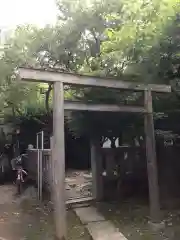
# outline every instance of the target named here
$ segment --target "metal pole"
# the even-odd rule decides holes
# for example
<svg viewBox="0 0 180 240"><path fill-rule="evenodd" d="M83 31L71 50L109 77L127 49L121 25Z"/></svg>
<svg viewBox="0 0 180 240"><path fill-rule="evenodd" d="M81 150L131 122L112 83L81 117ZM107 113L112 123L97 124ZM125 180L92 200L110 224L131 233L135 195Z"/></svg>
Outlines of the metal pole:
<svg viewBox="0 0 180 240"><path fill-rule="evenodd" d="M51 186L52 188L50 189L53 189L54 183L54 169L53 154L53 135L50 139L50 143L51 153Z"/></svg>
<svg viewBox="0 0 180 240"><path fill-rule="evenodd" d="M37 149L38 159L38 170L37 168L38 174L38 200L40 200L40 162L39 149Z"/></svg>
<svg viewBox="0 0 180 240"><path fill-rule="evenodd" d="M38 201L40 198L39 186L40 174L40 170L39 155L39 142L38 144L39 140L39 137L37 132L36 137L36 142L37 156L37 177L38 191Z"/></svg>
<svg viewBox="0 0 180 240"><path fill-rule="evenodd" d="M43 158L44 142L44 133L42 130L39 134L41 138L41 148L39 153L39 157L40 169L39 168L40 172L39 187L39 192L40 192L39 196L39 200L42 201L42 194L43 178Z"/></svg>
<svg viewBox="0 0 180 240"><path fill-rule="evenodd" d="M44 142L44 132L42 131L37 133L36 142L37 151L38 155L38 170L37 168L38 174L38 200L42 201L42 194L43 178L43 168L42 163L43 165L42 157L43 159ZM39 149L39 137L41 137L41 146Z"/></svg>
<svg viewBox="0 0 180 240"><path fill-rule="evenodd" d="M42 146L42 150L44 150L44 132L42 130L41 134L41 138Z"/></svg>
<svg viewBox="0 0 180 240"><path fill-rule="evenodd" d="M38 200L40 200L41 202L42 198L42 151L43 150L39 149L39 139L40 135L39 137L40 133L42 136L42 132L38 132L37 135L37 146L38 162L38 170L37 168L38 174ZM42 144L41 147L42 149Z"/></svg>
<svg viewBox="0 0 180 240"><path fill-rule="evenodd" d="M37 150L39 146L38 141L38 132L36 135L36 148Z"/></svg>
<svg viewBox="0 0 180 240"><path fill-rule="evenodd" d="M43 152L42 148L39 152L39 158L40 168L40 172L39 187L39 193L40 191L39 196L39 200L42 201L42 169L43 171L42 166L42 162Z"/></svg>

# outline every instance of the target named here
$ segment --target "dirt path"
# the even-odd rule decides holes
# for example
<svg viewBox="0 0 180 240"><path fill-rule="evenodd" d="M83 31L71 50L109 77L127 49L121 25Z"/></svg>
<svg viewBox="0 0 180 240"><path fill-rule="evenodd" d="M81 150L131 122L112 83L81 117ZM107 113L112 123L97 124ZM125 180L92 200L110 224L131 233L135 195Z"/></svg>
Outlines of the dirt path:
<svg viewBox="0 0 180 240"><path fill-rule="evenodd" d="M54 232L53 216L52 212L48 206L44 205L39 205L35 199L33 201L33 188L28 188L25 192L21 197L15 197L16 190L15 186L9 185L5 185L0 187L0 240L54 240ZM70 210L67 213L68 240L89 240L90 238L86 230L79 220L76 216L74 212Z"/></svg>
<svg viewBox="0 0 180 240"><path fill-rule="evenodd" d="M51 216L51 214L48 214L48 209L45 209L45 207L39 207L35 201L29 202L25 196L19 197L21 198L15 196L16 190L14 186L10 185L0 186L0 239L7 240L39 240L43 239L52 240L53 226Z"/></svg>
<svg viewBox="0 0 180 240"><path fill-rule="evenodd" d="M33 188L28 188L25 192L21 197L16 197L16 187L12 185L0 185L0 240L53 240L54 231L53 216L52 211L47 206L43 205L39 205L36 200L36 193ZM66 187L67 185L66 193L68 199L72 198L76 198L84 196L89 196L91 187L91 178L89 181L89 175L84 177L84 172L77 172L71 171L66 178ZM67 211L68 235L68 240L84 240L89 239L89 236L82 225L78 220L75 215L72 211Z"/></svg>

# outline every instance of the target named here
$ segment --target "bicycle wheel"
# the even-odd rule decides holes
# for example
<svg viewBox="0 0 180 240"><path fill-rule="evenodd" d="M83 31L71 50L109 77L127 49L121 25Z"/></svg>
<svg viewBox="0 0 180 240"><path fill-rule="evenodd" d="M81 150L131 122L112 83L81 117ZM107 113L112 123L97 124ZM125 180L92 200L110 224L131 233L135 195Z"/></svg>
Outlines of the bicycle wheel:
<svg viewBox="0 0 180 240"><path fill-rule="evenodd" d="M17 188L17 193L20 195L22 192L22 184L21 180L17 180L16 182Z"/></svg>

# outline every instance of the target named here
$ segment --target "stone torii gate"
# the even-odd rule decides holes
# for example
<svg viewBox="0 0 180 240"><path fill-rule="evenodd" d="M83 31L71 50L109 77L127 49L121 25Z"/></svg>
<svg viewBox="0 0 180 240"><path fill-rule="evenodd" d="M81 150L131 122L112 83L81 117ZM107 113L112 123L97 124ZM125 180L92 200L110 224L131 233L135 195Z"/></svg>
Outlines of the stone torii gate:
<svg viewBox="0 0 180 240"><path fill-rule="evenodd" d="M64 110L98 111L119 112L144 113L144 124L146 140L146 145L147 167L149 187L150 214L152 222L156 222L160 221L160 213L159 192L157 168L154 129L153 117L152 98L152 91L166 93L171 92L171 86L151 84L147 85L139 83L124 82L119 80L108 79L64 73L48 71L38 69L20 68L19 71L19 76L21 80L31 82L38 82L53 83L54 87L53 96L53 137L54 135L52 158L53 156L55 178L54 189L55 214L56 234L58 240L62 240L66 239L66 223L65 190L65 161L64 126ZM63 85L67 84L83 86L100 87L116 89L123 89L144 92L144 107L134 106L122 106L116 105L84 103L69 101L64 101L64 90ZM97 158L94 156L95 182L98 186L99 177L98 166L97 168L98 163ZM94 187L97 191L98 191L98 187Z"/></svg>

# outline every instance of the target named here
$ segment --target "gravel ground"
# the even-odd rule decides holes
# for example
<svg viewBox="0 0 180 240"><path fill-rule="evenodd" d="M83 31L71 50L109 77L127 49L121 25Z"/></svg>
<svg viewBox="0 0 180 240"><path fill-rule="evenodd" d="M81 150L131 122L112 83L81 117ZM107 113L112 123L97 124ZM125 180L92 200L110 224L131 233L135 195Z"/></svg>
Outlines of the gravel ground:
<svg viewBox="0 0 180 240"><path fill-rule="evenodd" d="M20 198L15 195L16 191L15 186L11 185L4 185L0 187L0 240L53 240L54 231L53 216L51 209L46 205L39 205L34 198L36 194L34 188L28 188ZM68 235L68 240L89 240L90 238L83 225L79 221L76 216L72 211L67 211Z"/></svg>
<svg viewBox="0 0 180 240"><path fill-rule="evenodd" d="M130 200L132 201L122 202L118 204L112 203L113 204L107 203L98 204L99 211L103 213L106 218L114 222L118 229L126 236L128 240L180 240L180 210L171 210L173 211L162 210L163 221L164 223L164 228L157 231L152 231L148 223L149 219L149 208L147 203L140 202L138 203L134 199Z"/></svg>

